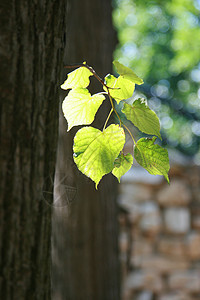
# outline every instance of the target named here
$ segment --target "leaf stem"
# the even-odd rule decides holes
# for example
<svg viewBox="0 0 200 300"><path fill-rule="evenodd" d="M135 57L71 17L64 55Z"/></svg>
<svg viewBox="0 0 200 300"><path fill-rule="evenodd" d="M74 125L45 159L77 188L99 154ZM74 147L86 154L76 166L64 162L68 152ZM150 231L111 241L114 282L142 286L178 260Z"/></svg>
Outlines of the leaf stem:
<svg viewBox="0 0 200 300"><path fill-rule="evenodd" d="M136 142L131 132L125 124L122 124L126 129L129 133L132 139L134 144L136 144Z"/></svg>
<svg viewBox="0 0 200 300"><path fill-rule="evenodd" d="M114 106L113 101L108 88L107 89L107 90L110 102L113 110L117 116L120 123L120 128L122 124L122 123L121 119L118 114Z"/></svg>
<svg viewBox="0 0 200 300"><path fill-rule="evenodd" d="M113 109L112 107L107 118L104 125L103 130L104 131L110 117L113 111Z"/></svg>
<svg viewBox="0 0 200 300"><path fill-rule="evenodd" d="M105 92L101 92L94 94L97 95L106 94L107 95L109 93Z"/></svg>

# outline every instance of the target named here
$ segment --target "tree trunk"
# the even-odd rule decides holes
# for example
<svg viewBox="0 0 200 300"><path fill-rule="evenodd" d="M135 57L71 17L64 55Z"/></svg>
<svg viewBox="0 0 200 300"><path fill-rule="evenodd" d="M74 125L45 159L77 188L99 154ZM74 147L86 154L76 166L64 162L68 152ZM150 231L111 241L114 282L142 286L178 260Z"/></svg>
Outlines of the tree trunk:
<svg viewBox="0 0 200 300"><path fill-rule="evenodd" d="M51 232L51 207L47 204L52 201L52 194L46 199L44 191L52 191L50 180L54 175L56 145L57 141L58 109L58 84L61 80L60 76L63 65L63 31L65 27L66 11L66 0L27 1L23 0L9 1L2 0L0 12L1 28L1 40L0 51L1 71L0 75L1 89L0 120L1 127L0 136L1 154L0 158L1 172L0 189L1 193L0 204L0 299L15 299L19 300L26 299L50 299L50 266Z"/></svg>
<svg viewBox="0 0 200 300"><path fill-rule="evenodd" d="M96 192L93 182L79 172L73 162L72 153L73 138L77 128L67 133L67 123L60 112L59 140L55 186L55 194L53 216L53 300L116 300L120 298L118 246L118 231L116 198L117 180L111 175L105 175ZM112 54L115 43L115 35L112 27L111 16L111 1L105 0L73 0L70 15L69 31L67 37L67 43L66 64L77 63L85 61L94 68L101 77L112 71ZM100 109L94 126L102 129L110 108L109 101ZM102 85L93 83L92 91L102 90Z"/></svg>

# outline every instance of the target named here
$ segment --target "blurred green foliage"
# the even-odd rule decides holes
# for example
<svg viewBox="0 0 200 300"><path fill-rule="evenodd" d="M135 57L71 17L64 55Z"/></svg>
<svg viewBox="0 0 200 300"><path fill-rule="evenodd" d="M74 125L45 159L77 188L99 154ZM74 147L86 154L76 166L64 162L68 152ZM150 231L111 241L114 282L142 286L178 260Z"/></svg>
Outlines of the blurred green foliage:
<svg viewBox="0 0 200 300"><path fill-rule="evenodd" d="M200 164L200 1L184 0L146 1L148 0L115 0L113 16L114 24L118 34L119 43L114 55L116 59L134 70L138 76L144 79L145 86L137 86L137 91L135 97L147 97L149 105L158 115L161 121L162 134L164 137L164 142L180 150L186 154L195 156L196 162Z"/></svg>

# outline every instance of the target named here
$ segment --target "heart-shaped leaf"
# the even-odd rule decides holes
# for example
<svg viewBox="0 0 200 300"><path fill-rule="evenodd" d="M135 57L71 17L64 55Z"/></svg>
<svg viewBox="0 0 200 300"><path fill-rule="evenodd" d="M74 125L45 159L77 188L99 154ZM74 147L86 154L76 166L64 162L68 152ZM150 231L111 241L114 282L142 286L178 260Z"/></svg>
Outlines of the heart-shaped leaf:
<svg viewBox="0 0 200 300"><path fill-rule="evenodd" d="M81 67L69 73L67 79L61 86L61 88L65 90L75 88L86 88L89 84L90 80L89 79L90 76L94 76L93 75L90 70L89 70L85 67Z"/></svg>
<svg viewBox="0 0 200 300"><path fill-rule="evenodd" d="M102 103L105 98L105 96L101 94L94 94L92 97L91 95L87 89L83 88L78 88L76 89L72 89L69 93L68 95L63 102L62 107L63 112L66 119L67 119L68 125L68 132L73 126L82 125L87 125L92 123L94 119L96 113L98 109Z"/></svg>
<svg viewBox="0 0 200 300"><path fill-rule="evenodd" d="M120 152L123 148L125 141L125 134L123 129L117 125L112 124L103 131L97 129L92 127L85 127L79 130L76 135L74 139L74 144L73 148L74 152L74 160L77 165L78 169L84 174L92 179L96 184L96 189L99 182L104 175L112 171L114 167L114 162L116 158Z"/></svg>

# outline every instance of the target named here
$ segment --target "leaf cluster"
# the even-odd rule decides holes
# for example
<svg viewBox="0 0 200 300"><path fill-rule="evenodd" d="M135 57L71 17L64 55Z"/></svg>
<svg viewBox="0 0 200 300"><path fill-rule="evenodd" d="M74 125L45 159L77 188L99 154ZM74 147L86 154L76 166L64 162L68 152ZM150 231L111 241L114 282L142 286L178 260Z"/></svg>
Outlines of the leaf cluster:
<svg viewBox="0 0 200 300"><path fill-rule="evenodd" d="M157 115L148 106L147 102L143 99L137 99L131 105L125 101L132 96L135 88L135 84L142 85L144 81L136 75L133 71L117 61L113 62L119 77L109 74L105 76L103 81L92 68L85 63L79 65L77 69L68 74L67 80L61 85L61 89L70 90L68 94L63 101L62 108L64 115L68 123L68 131L73 127L79 125L90 125L94 120L96 113L103 102L108 98L112 107L102 130L87 126L78 130L74 138L74 143L73 147L74 155L74 160L79 170L94 181L97 188L100 181L103 176L111 172L120 182L120 178L130 169L133 163L133 154L136 161L151 174L164 176L168 182L169 162L167 150L154 143L158 136L161 140L160 129L160 124ZM146 134L153 135L153 138L141 138L136 142L130 131L122 121L119 116L115 108L115 102L118 104L123 101L123 106L122 111L128 120L141 131ZM87 88L90 82L90 76L95 76L101 82L104 91L91 95ZM125 142L125 127L132 137L134 148L133 153L124 154L123 150ZM107 126L108 121L114 111L120 123Z"/></svg>

